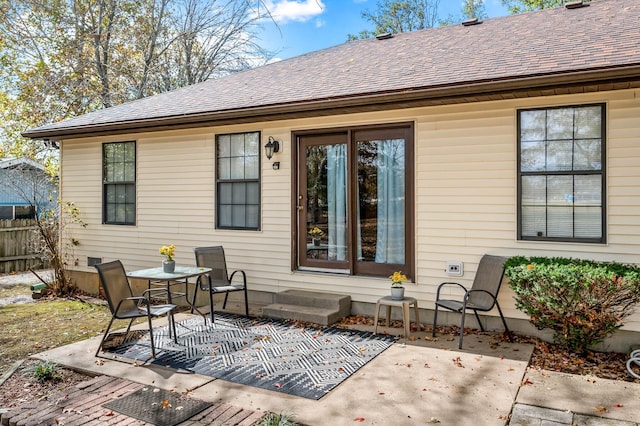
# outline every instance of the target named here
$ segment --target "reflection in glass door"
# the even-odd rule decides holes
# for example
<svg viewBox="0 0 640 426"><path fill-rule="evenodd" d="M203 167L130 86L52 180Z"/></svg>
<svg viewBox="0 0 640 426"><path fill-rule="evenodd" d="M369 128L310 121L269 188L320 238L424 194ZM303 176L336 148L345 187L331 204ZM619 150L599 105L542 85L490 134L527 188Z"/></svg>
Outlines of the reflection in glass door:
<svg viewBox="0 0 640 426"><path fill-rule="evenodd" d="M346 143L335 143L345 141L345 135L328 135L323 137L310 136L301 138L301 151L304 161L300 162L299 224L300 259L302 264L327 267L327 261L337 268L342 268L348 257L348 210L347 195L348 187L347 147Z"/></svg>

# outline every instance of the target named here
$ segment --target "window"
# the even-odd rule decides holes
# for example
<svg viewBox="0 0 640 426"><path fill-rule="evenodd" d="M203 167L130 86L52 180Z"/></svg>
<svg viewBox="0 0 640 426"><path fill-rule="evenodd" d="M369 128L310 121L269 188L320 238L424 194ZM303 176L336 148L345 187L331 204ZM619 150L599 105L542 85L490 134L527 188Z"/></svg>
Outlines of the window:
<svg viewBox="0 0 640 426"><path fill-rule="evenodd" d="M0 220L10 220L14 219L14 217L13 206L0 206Z"/></svg>
<svg viewBox="0 0 640 426"><path fill-rule="evenodd" d="M260 220L260 132L250 132L248 133L224 134L216 136L216 208L217 213L216 227L220 229L232 229L259 230Z"/></svg>
<svg viewBox="0 0 640 426"><path fill-rule="evenodd" d="M107 143L103 144L103 223L108 224L135 225L136 211L136 147L135 142Z"/></svg>
<svg viewBox="0 0 640 426"><path fill-rule="evenodd" d="M15 219L35 219L35 208L32 206L15 206Z"/></svg>
<svg viewBox="0 0 640 426"><path fill-rule="evenodd" d="M605 243L605 104L540 109L518 110L518 178L519 218L518 229L519 239L597 243Z"/></svg>
<svg viewBox="0 0 640 426"><path fill-rule="evenodd" d="M35 219L35 208L31 206L6 205L4 206L0 206L0 220L27 219Z"/></svg>
<svg viewBox="0 0 640 426"><path fill-rule="evenodd" d="M317 134L301 134L297 136L298 146L298 219L297 236L299 265L304 268L317 268L358 275L388 276L398 269L411 276L413 270L412 233L413 214L412 179L413 149L413 126L408 123L384 127L360 128Z"/></svg>

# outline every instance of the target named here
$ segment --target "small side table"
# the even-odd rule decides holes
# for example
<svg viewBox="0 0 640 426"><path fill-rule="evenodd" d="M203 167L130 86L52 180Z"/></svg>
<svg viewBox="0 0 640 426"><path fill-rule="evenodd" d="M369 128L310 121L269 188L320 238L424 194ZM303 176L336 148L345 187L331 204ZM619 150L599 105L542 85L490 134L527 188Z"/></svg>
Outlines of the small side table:
<svg viewBox="0 0 640 426"><path fill-rule="evenodd" d="M418 307L417 299L412 297L405 297L400 300L395 300L390 297L392 296L386 296L379 299L376 304L376 310L374 322L374 334L376 334L378 325L380 307L383 305L386 306L386 325L388 328L390 323L391 309L394 306L401 307L403 314L403 322L405 333L405 338L408 338L410 334L410 308L412 304L414 306L415 320L418 331L420 326Z"/></svg>

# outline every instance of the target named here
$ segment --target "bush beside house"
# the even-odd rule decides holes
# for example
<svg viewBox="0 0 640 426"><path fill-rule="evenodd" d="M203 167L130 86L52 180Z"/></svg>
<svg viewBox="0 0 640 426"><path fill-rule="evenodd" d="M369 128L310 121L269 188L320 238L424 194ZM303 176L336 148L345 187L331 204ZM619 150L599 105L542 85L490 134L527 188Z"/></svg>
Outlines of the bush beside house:
<svg viewBox="0 0 640 426"><path fill-rule="evenodd" d="M624 325L624 319L633 313L635 307L640 301L640 267L616 263L605 263L579 259L535 257L512 257L507 261L505 273L515 294L516 307L530 316L531 323L539 329L547 328L553 330L555 343L575 352L584 353L588 347L600 342Z"/></svg>

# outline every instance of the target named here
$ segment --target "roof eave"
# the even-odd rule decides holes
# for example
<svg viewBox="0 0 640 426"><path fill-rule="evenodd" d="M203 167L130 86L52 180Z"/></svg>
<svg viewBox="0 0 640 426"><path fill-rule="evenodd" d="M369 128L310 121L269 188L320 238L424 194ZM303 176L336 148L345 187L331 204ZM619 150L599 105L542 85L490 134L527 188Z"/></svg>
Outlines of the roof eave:
<svg viewBox="0 0 640 426"><path fill-rule="evenodd" d="M258 121L270 121L287 118L299 118L342 113L372 111L435 104L470 102L486 100L488 95L509 94L527 92L556 88L565 88L589 85L614 84L623 82L640 81L640 64L632 64L624 66L498 79L470 82L463 82L451 85L412 88L395 91L358 94L341 98L331 98L228 110L175 116L156 117L149 119L133 120L50 129L36 129L27 131L22 134L26 138L58 140L70 138L111 134L132 133L222 124L242 123Z"/></svg>

